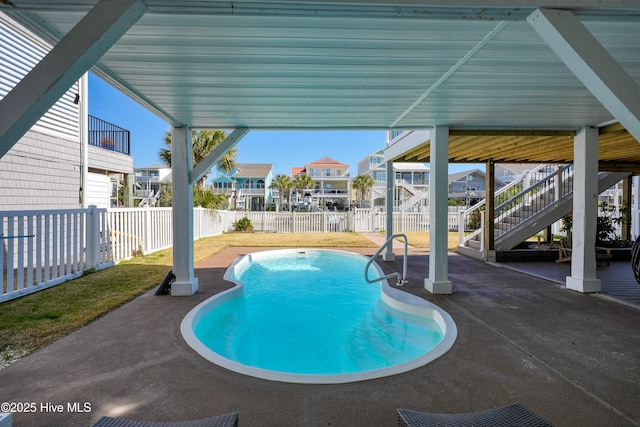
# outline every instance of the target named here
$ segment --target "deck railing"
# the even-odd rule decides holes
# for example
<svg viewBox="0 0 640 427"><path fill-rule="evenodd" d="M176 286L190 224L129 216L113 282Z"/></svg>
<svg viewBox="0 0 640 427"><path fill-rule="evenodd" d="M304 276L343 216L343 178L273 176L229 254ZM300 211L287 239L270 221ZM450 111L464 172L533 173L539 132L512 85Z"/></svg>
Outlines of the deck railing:
<svg viewBox="0 0 640 427"><path fill-rule="evenodd" d="M80 276L89 270L106 268L122 260L168 248L173 245L172 219L172 208L128 208L106 209L92 207L87 209L27 211L0 211L0 302L38 291ZM218 235L233 230L233 223L246 216L250 219L256 231L287 233L359 232L383 231L386 224L386 213L378 210L366 209L356 209L350 212L261 212L215 211L195 207L193 225L194 239ZM394 232L429 231L428 212L394 212ZM457 225L457 212L449 212L449 227L454 230Z"/></svg>
<svg viewBox="0 0 640 427"><path fill-rule="evenodd" d="M100 147L109 150L129 155L130 153L130 131L113 124L105 121L93 116L89 115L88 133L89 137L89 145Z"/></svg>

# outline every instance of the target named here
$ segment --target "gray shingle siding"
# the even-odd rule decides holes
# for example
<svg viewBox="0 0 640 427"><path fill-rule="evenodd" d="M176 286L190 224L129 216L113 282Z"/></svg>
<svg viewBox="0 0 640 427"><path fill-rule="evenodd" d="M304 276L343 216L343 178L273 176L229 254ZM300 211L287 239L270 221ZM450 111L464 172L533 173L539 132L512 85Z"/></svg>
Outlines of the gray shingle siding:
<svg viewBox="0 0 640 427"><path fill-rule="evenodd" d="M102 148L101 147L89 146L89 159L88 163L90 168L91 168L120 173L132 174L134 172L133 163L133 159L131 156Z"/></svg>
<svg viewBox="0 0 640 427"><path fill-rule="evenodd" d="M78 142L41 134L29 131L0 161L0 211L42 209L75 208L79 207L79 194L81 169L80 147Z"/></svg>
<svg viewBox="0 0 640 427"><path fill-rule="evenodd" d="M79 89L77 82L60 99L0 160L0 210L4 211L79 207L79 193L81 174L81 160L79 126L80 111L73 101ZM22 28L5 15L0 14L0 99L9 92L48 51L49 46L26 33Z"/></svg>

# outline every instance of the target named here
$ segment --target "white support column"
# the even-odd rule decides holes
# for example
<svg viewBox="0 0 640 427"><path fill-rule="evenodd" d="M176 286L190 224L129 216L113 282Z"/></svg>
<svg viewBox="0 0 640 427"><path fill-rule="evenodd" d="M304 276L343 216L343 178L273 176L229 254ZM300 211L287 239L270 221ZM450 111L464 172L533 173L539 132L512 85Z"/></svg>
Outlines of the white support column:
<svg viewBox="0 0 640 427"><path fill-rule="evenodd" d="M88 206L87 188L88 184L88 164L89 160L88 151L89 128L88 121L88 100L89 96L88 91L88 73L85 73L80 80L79 85L79 93L80 105L79 112L81 159L82 165L81 163L80 203L82 208L87 208Z"/></svg>
<svg viewBox="0 0 640 427"><path fill-rule="evenodd" d="M631 234L631 239L634 240L640 235L640 178L637 176L633 176L632 181L632 189L633 193L632 200L632 206L630 206L630 219L632 227Z"/></svg>
<svg viewBox="0 0 640 427"><path fill-rule="evenodd" d="M430 172L429 195L430 200L429 211L430 237L429 266L429 277L424 279L425 289L434 294L452 294L452 285L448 278L448 153L449 131L448 126L435 126L431 134L430 153Z"/></svg>
<svg viewBox="0 0 640 427"><path fill-rule="evenodd" d="M566 287L582 293L597 292L601 291L601 282L596 276L596 257L595 253L597 214L598 178L598 131L594 128L582 128L575 137L574 142L573 210L571 275L566 278Z"/></svg>
<svg viewBox="0 0 640 427"><path fill-rule="evenodd" d="M386 169L386 201L385 206L386 214L385 235L387 241L393 234L393 217L394 195L395 177L392 160L385 163ZM383 261L395 261L395 255L393 251L393 243L391 240L387 245L383 255Z"/></svg>
<svg viewBox="0 0 640 427"><path fill-rule="evenodd" d="M171 287L171 295L176 296L186 296L193 295L198 289L198 280L194 276L193 217L193 186L188 179L192 169L192 139L191 130L187 127L174 127L172 135L172 184L173 206L173 272L176 278Z"/></svg>

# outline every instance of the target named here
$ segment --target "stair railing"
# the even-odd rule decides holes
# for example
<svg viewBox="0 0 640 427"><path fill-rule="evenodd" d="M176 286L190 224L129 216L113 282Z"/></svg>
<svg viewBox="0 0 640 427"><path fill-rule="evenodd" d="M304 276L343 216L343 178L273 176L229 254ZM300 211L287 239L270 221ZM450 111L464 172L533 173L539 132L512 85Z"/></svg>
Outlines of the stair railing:
<svg viewBox="0 0 640 427"><path fill-rule="evenodd" d="M573 165L563 165L553 172L537 182L514 195L494 208L495 228L495 236L498 238L540 212L555 204L561 199L572 192L573 187L572 183L573 171Z"/></svg>
<svg viewBox="0 0 640 427"><path fill-rule="evenodd" d="M430 194L426 191L417 190L416 194L412 195L409 199L405 200L400 206L401 211L405 211L414 206L423 199L428 199L428 194Z"/></svg>
<svg viewBox="0 0 640 427"><path fill-rule="evenodd" d="M486 199L474 205L465 211L461 213L459 221L459 245L464 246L468 240L473 239L480 234L483 224L481 220L481 213L484 209L486 203ZM520 192L525 186L525 180L535 180L537 176L541 174L547 177L549 165L541 164L533 169L527 174L522 176L503 187L495 193L494 202L496 205L501 204L510 198L509 195Z"/></svg>

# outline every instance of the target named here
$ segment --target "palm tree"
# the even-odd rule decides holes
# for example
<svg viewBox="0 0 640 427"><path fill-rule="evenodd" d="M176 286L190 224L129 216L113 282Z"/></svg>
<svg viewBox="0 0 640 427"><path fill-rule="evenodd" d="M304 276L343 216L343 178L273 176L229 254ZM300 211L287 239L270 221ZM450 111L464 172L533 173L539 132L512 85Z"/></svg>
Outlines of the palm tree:
<svg viewBox="0 0 640 427"><path fill-rule="evenodd" d="M305 174L298 174L295 178L292 183L293 187L297 191L301 191L304 198L304 190L312 189L315 185L314 180L309 176Z"/></svg>
<svg viewBox="0 0 640 427"><path fill-rule="evenodd" d="M194 168L200 162L220 144L226 137L226 133L221 130L207 130L195 131L192 131L193 158L192 159ZM218 168L228 173L236 166L237 149L233 148L226 152L217 165ZM167 147L160 150L159 156L162 161L169 166L171 166L171 153L172 135L169 130L165 135L165 143ZM208 176L208 172L197 183L198 188L203 189Z"/></svg>
<svg viewBox="0 0 640 427"><path fill-rule="evenodd" d="M367 198L368 190L373 187L374 183L373 178L369 175L360 175L353 179L352 183L352 187L357 190L357 200L359 201L359 205L362 206L363 202Z"/></svg>
<svg viewBox="0 0 640 427"><path fill-rule="evenodd" d="M281 211L285 197L288 201L288 192L293 188L293 184L289 176L282 174L278 174L271 183L269 187L273 189L274 188L278 189L279 193L279 205Z"/></svg>

